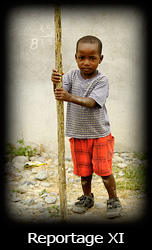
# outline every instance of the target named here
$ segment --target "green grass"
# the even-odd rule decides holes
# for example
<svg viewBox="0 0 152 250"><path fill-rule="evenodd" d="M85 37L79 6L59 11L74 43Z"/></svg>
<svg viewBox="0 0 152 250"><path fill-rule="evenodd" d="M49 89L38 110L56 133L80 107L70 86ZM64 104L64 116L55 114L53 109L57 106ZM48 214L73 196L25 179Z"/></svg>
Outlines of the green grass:
<svg viewBox="0 0 152 250"><path fill-rule="evenodd" d="M60 206L58 205L53 205L49 207L47 207L47 209L49 212L50 217L59 217L60 215Z"/></svg>
<svg viewBox="0 0 152 250"><path fill-rule="evenodd" d="M113 166L113 174L116 174L116 178L115 178L118 191L119 190L133 190L137 191L137 190L142 193L146 191L146 167L145 165L133 166L129 165L128 167L122 169L119 168L115 166ZM124 174L123 176L119 176L118 174L120 170L121 170L125 173Z"/></svg>
<svg viewBox="0 0 152 250"><path fill-rule="evenodd" d="M24 139L18 139L17 142L17 148L14 144L10 143L7 143L6 147L6 151L5 154L8 155L9 155L9 159L10 161L14 158L12 157L19 156L28 156L28 159L30 159L30 157L36 155L37 152L36 149L32 149L31 146L27 145L25 145Z"/></svg>
<svg viewBox="0 0 152 250"><path fill-rule="evenodd" d="M134 157L139 159L143 161L143 160L147 160L148 156L148 154L143 152L132 152L134 153Z"/></svg>

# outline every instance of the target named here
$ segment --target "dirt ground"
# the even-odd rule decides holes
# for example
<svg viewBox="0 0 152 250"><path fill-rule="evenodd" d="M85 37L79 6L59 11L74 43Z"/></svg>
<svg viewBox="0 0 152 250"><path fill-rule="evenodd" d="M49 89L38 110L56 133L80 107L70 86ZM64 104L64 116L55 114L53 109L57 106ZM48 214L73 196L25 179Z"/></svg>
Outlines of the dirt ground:
<svg viewBox="0 0 152 250"><path fill-rule="evenodd" d="M46 160L46 164L35 168L38 172L43 169L49 173L49 177L44 181L40 181L36 180L35 175L32 171L32 168L27 168L22 171L18 171L14 169L9 168L9 171L7 171L7 178L6 180L7 192L6 196L8 213L14 220L29 221L34 223L37 222L59 222L61 218L60 217L60 209L59 186L58 174L57 159ZM108 197L107 192L102 181L101 177L93 175L92 184L92 193L94 194L95 202L94 207L90 209L84 214L77 214L72 211L73 204L75 203L78 197L82 195L82 193L80 177L74 175L69 169L72 169L72 162L67 160L66 165L66 180L67 202L67 221L72 222L81 222L85 223L89 222L102 223L115 223L131 222L146 217L147 205L147 196L136 191L126 190L118 190L117 194L122 204L123 208L122 212L122 216L114 219L110 220L106 218L106 205ZM56 202L53 204L47 204L42 196L43 193L56 197ZM23 192L19 192L18 189L20 183L24 183L32 180L34 184L26 186L26 190ZM34 204L30 205L25 205L24 201L31 198L34 200ZM43 186L44 182L49 183L49 187ZM40 209L34 205L40 204L41 209Z"/></svg>

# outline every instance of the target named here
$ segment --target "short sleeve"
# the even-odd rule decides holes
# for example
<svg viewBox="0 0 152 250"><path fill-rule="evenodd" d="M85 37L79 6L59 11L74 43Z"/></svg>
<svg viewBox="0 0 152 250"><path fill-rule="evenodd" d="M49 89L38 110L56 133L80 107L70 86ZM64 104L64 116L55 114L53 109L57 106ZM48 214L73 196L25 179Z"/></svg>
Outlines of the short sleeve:
<svg viewBox="0 0 152 250"><path fill-rule="evenodd" d="M71 83L70 82L69 76L68 72L64 75L63 76L63 88L68 91L69 91Z"/></svg>
<svg viewBox="0 0 152 250"><path fill-rule="evenodd" d="M106 76L103 76L105 77L101 77L103 78L99 80L99 83L98 81L95 87L90 94L89 97L93 98L102 108L103 106L104 105L109 94L109 85L108 80Z"/></svg>
<svg viewBox="0 0 152 250"><path fill-rule="evenodd" d="M72 84L75 80L76 75L77 71L75 70L71 70L67 72L63 77L63 88L69 92L71 91L72 85Z"/></svg>

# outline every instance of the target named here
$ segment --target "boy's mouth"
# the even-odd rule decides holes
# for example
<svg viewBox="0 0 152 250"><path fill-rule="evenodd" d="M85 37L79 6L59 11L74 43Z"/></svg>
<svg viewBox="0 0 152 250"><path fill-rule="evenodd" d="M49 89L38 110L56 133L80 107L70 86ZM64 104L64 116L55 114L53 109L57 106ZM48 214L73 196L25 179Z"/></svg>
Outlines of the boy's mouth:
<svg viewBox="0 0 152 250"><path fill-rule="evenodd" d="M82 68L83 71L90 71L92 69L90 68Z"/></svg>

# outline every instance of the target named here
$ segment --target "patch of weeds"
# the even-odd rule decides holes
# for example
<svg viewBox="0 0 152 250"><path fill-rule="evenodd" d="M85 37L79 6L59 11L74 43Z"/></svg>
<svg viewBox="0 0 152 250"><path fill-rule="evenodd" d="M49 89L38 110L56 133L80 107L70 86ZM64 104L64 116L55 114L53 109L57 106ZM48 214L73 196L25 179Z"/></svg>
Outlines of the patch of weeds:
<svg viewBox="0 0 152 250"><path fill-rule="evenodd" d="M116 174L121 170L117 167L118 166L113 164L112 167L113 173Z"/></svg>
<svg viewBox="0 0 152 250"><path fill-rule="evenodd" d="M139 166L132 167L134 166L129 166L123 169L124 175L121 177L117 177L116 179L117 189L122 190L138 190L140 192L145 192L146 190L146 169L144 165L139 165ZM115 166L114 170L117 170L113 172L115 173L118 173L119 171Z"/></svg>
<svg viewBox="0 0 152 250"><path fill-rule="evenodd" d="M134 153L134 157L140 159L142 161L149 159L148 158L148 154L145 152L132 152Z"/></svg>
<svg viewBox="0 0 152 250"><path fill-rule="evenodd" d="M7 149L5 153L7 155L9 155L9 159L10 161L14 158L12 157L19 156L28 156L28 159L30 159L30 157L36 155L37 151L36 149L32 149L31 146L25 145L24 139L20 139L20 141L18 138L17 142L18 144L17 148L14 144L10 143L7 143L6 147Z"/></svg>
<svg viewBox="0 0 152 250"><path fill-rule="evenodd" d="M15 193L20 193L19 190L16 189L12 189L12 192L14 193L17 192Z"/></svg>
<svg viewBox="0 0 152 250"><path fill-rule="evenodd" d="M46 189L44 189L40 194L41 197L44 193L47 193Z"/></svg>
<svg viewBox="0 0 152 250"><path fill-rule="evenodd" d="M50 217L59 217L60 215L60 206L58 205L53 205L49 207L47 207L48 212L49 210Z"/></svg>

